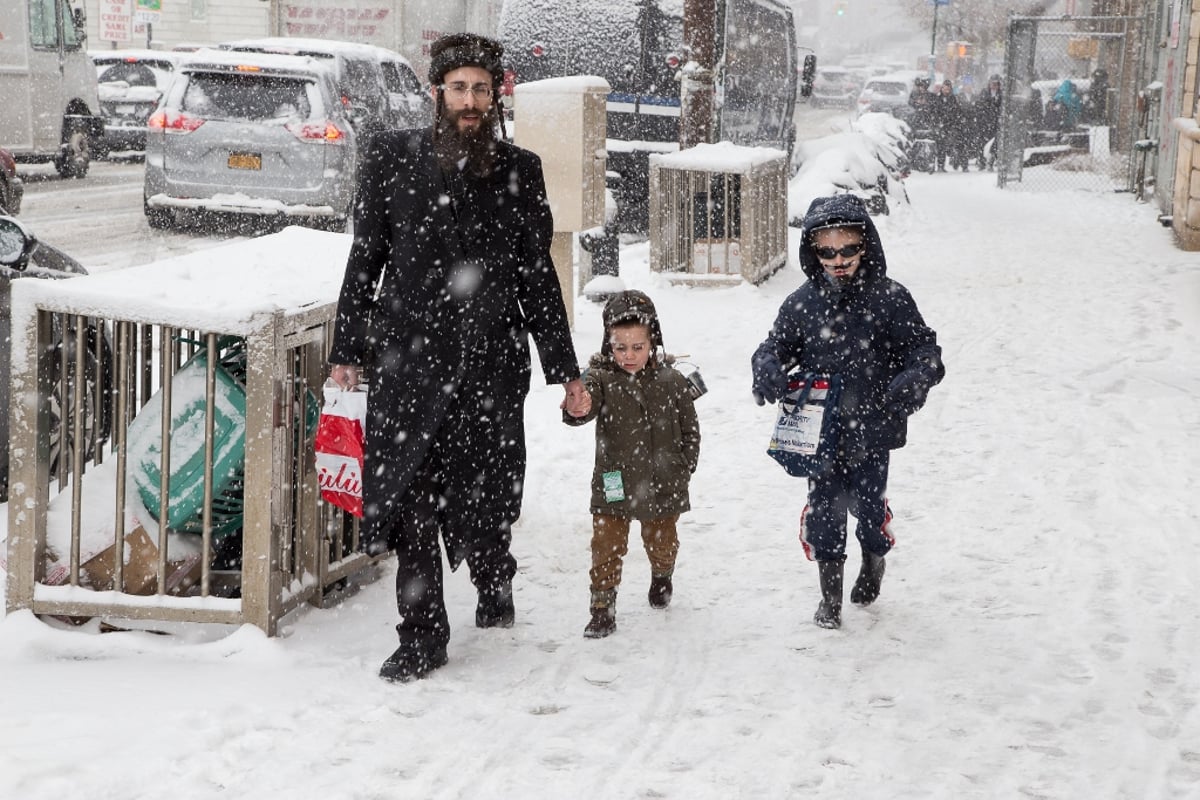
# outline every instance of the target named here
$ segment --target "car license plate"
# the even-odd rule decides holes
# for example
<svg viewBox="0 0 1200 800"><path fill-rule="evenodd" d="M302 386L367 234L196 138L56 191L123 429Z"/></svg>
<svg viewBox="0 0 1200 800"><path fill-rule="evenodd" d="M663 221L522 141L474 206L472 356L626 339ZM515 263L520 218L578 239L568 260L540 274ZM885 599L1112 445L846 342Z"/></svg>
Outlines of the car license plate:
<svg viewBox="0 0 1200 800"><path fill-rule="evenodd" d="M117 105L115 108L116 113L120 115L131 115L135 113L136 109L135 105Z"/></svg>
<svg viewBox="0 0 1200 800"><path fill-rule="evenodd" d="M261 170L261 155L256 153L231 153L228 158L228 167L232 169L253 170Z"/></svg>

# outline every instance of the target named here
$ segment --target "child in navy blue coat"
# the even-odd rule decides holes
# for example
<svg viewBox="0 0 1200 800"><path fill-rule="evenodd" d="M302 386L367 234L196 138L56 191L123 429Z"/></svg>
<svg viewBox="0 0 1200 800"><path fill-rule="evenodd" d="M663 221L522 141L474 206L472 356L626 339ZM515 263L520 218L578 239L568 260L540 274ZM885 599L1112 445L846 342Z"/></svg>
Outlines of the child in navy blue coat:
<svg viewBox="0 0 1200 800"><path fill-rule="evenodd" d="M906 444L907 418L923 406L929 389L943 379L944 369L935 332L927 326L907 288L887 277L885 259L879 235L860 198L845 194L813 200L804 221L799 260L808 280L786 299L768 336L752 356L753 390L757 403L774 402L787 393L788 375L793 371L841 376L837 449L828 467L808 479L808 500L801 519L801 540L808 558L817 562L823 598L813 619L819 627L840 628L848 512L857 518L856 535L863 553L862 567L851 593L851 602L867 606L879 596L886 555L894 543L888 525L890 516L885 497L891 451Z"/></svg>

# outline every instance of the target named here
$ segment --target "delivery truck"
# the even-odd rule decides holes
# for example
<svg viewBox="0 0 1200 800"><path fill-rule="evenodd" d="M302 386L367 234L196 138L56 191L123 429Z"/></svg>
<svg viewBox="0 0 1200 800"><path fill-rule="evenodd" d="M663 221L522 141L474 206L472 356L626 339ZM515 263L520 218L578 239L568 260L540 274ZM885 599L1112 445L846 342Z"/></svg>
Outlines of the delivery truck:
<svg viewBox="0 0 1200 800"><path fill-rule="evenodd" d="M18 163L53 163L63 177L83 177L88 172L94 143L101 141L104 129L99 106L96 71L87 53L86 15L81 1L76 5L67 0L0 0L0 145L9 150Z"/></svg>

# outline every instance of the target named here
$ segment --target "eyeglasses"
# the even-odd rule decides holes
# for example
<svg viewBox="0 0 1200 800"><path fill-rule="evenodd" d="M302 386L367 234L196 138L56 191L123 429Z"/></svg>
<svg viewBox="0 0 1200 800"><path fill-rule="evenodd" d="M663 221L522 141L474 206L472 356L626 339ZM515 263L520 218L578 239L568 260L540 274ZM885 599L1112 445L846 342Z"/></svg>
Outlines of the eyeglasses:
<svg viewBox="0 0 1200 800"><path fill-rule="evenodd" d="M493 93L493 87L485 83L478 83L471 85L461 82L454 82L456 83L444 84L440 87L444 93L456 100L463 100L469 92L478 100L484 101L490 99Z"/></svg>
<svg viewBox="0 0 1200 800"><path fill-rule="evenodd" d="M862 241L854 243L848 244L840 248L814 246L813 251L819 259L829 261L839 256L843 258L850 258L857 255L863 251L865 245Z"/></svg>

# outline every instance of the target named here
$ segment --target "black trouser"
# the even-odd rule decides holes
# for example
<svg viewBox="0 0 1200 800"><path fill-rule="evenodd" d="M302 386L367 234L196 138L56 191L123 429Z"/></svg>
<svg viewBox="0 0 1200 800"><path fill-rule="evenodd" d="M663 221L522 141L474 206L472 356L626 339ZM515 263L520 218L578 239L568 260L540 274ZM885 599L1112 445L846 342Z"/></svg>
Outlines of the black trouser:
<svg viewBox="0 0 1200 800"><path fill-rule="evenodd" d="M879 556L886 555L894 543L888 524L890 515L885 497L890 459L889 450L869 452L861 461L850 465L840 454L830 469L808 479L808 501L801 518L801 541L809 560L825 561L841 559L845 554L847 535L847 513L857 518L856 537L863 548Z"/></svg>
<svg viewBox="0 0 1200 800"><path fill-rule="evenodd" d="M466 560L473 585L484 594L512 581L518 565L510 552L511 526L519 518L526 461L523 422L523 390L514 397L497 397L494 389L461 387L423 463L418 470L398 508L392 538L398 561L396 593L400 620L397 627L401 643L427 648L448 643L450 632L443 591L443 568L439 537L444 541L452 568Z"/></svg>

